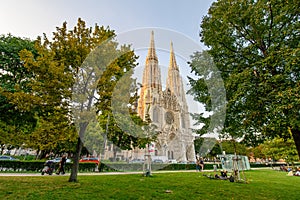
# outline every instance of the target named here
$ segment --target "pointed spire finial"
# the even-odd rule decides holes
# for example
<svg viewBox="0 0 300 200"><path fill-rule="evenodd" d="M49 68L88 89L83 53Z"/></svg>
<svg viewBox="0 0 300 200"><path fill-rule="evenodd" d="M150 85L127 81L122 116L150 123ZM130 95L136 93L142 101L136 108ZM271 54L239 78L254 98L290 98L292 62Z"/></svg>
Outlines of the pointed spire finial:
<svg viewBox="0 0 300 200"><path fill-rule="evenodd" d="M156 54L155 48L154 37L154 32L152 29L151 33L150 42L150 46L148 50L148 54L146 60L156 60L156 61L158 60Z"/></svg>
<svg viewBox="0 0 300 200"><path fill-rule="evenodd" d="M170 55L170 59L169 68L173 69L178 70L178 69L175 57L173 46L173 42L171 40Z"/></svg>

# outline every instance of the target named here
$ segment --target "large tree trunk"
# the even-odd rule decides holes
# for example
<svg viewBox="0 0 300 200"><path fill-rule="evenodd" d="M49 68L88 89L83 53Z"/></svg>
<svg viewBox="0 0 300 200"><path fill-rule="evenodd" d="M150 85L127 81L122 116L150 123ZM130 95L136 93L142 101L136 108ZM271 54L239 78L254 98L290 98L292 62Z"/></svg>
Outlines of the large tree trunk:
<svg viewBox="0 0 300 200"><path fill-rule="evenodd" d="M69 178L69 182L78 182L77 177L78 173L79 165L80 156L83 145L82 139L86 130L88 123L89 122L87 122L80 125L79 136L77 142L76 148L73 160L73 163L70 176Z"/></svg>
<svg viewBox="0 0 300 200"><path fill-rule="evenodd" d="M76 151L74 155L72 168L71 170L71 174L69 180L69 182L75 182L79 181L77 179L77 177L79 166L79 160L81 152L83 145L83 144L80 137L78 137L76 148Z"/></svg>
<svg viewBox="0 0 300 200"><path fill-rule="evenodd" d="M298 130L295 129L293 129L291 130L294 141L296 146L299 158L300 160L300 130L296 129Z"/></svg>

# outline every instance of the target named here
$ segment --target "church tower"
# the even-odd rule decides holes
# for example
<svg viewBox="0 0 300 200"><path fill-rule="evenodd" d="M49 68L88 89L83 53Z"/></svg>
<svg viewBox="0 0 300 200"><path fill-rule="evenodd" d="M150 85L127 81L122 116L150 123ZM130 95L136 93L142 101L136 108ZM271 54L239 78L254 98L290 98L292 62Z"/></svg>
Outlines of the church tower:
<svg viewBox="0 0 300 200"><path fill-rule="evenodd" d="M166 82L166 91L168 91L169 90L171 94L175 95L178 102L180 106L179 107L181 118L180 116L181 122L180 121L181 126L181 129L185 129L188 127L189 129L190 121L188 110L188 107L185 95L185 91L183 86L183 82L180 73L176 60L173 47L173 43L171 41L170 54L170 60L168 70L168 74Z"/></svg>
<svg viewBox="0 0 300 200"><path fill-rule="evenodd" d="M194 141L194 137L191 132L190 127L190 120L186 98L182 80L176 60L172 42L171 44L169 64L165 90L162 90L161 78L161 74L155 49L154 40L154 34L152 30L150 41L150 44L143 74L142 86L138 103L138 113L141 118L145 120L145 115L149 114L152 122L151 123L155 125L159 134L155 143L155 156L164 157L164 160L176 159L178 161L195 161Z"/></svg>
<svg viewBox="0 0 300 200"><path fill-rule="evenodd" d="M157 102L162 91L161 78L161 74L160 69L158 63L158 59L156 53L154 41L154 33L152 30L150 41L150 45L146 59L144 72L143 73L142 86L138 103L138 112L139 116L143 119L145 119L145 116L148 109L152 110L152 106Z"/></svg>
<svg viewBox="0 0 300 200"><path fill-rule="evenodd" d="M170 60L168 70L168 76L166 82L166 89L169 89L171 92L177 96L181 96L182 89L181 86L182 86L181 82L181 78L180 76L178 67L176 61L173 47L173 43L171 41L170 56Z"/></svg>

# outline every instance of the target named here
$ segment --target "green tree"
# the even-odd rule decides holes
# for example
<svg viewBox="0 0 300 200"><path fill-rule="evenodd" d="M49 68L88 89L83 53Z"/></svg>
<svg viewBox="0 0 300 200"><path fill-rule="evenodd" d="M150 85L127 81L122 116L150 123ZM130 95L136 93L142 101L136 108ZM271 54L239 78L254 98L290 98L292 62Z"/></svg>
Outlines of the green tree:
<svg viewBox="0 0 300 200"><path fill-rule="evenodd" d="M75 145L77 134L74 126L71 125L70 121L66 115L55 111L46 117L39 117L37 125L34 131L30 134L29 138L25 141L26 147L38 150L39 154L39 158L44 158L47 154L52 153L55 155L65 153L67 152L70 153L75 151Z"/></svg>
<svg viewBox="0 0 300 200"><path fill-rule="evenodd" d="M248 149L248 157L259 158L269 158L269 157L271 158L270 154L268 157L264 154L263 149L264 148L263 145L259 144L261 145L255 146L257 147L252 147Z"/></svg>
<svg viewBox="0 0 300 200"><path fill-rule="evenodd" d="M57 152L57 149L62 140L68 141L74 144L76 138L75 129L66 127L72 126L71 118L69 112L69 101L71 95L70 88L73 81L73 73L62 62L57 60L56 53L50 49L51 44L46 37L42 40L39 36L35 43L35 48L39 56L35 57L29 50L24 50L20 52L21 59L24 61L24 65L33 75L28 84L30 91L26 91L19 89L10 95L10 101L21 109L27 111L35 111L35 116L38 121L37 127L27 140L25 142L26 146L40 150L40 158L44 157L47 153L54 151ZM71 134L73 137L69 138Z"/></svg>
<svg viewBox="0 0 300 200"><path fill-rule="evenodd" d="M294 142L293 139L289 139L285 140L282 138L278 138L278 137L269 141L265 141L264 143L260 145L261 147L262 152L265 156L267 158L271 158L275 160L284 159L286 162L297 161L299 160L297 154L297 150Z"/></svg>
<svg viewBox="0 0 300 200"><path fill-rule="evenodd" d="M24 141L33 130L35 127L37 121L35 117L35 112L31 110L23 110L16 105L10 101L10 94L14 93L18 90L21 90L25 92L29 92L30 90L28 84L33 75L34 74L25 67L23 62L20 58L19 53L24 50L30 51L34 57L38 56L34 47L34 41L27 39L13 36L9 34L7 35L1 35L0 38L0 104L0 144L12 145L18 147L22 145Z"/></svg>
<svg viewBox="0 0 300 200"><path fill-rule="evenodd" d="M57 119L63 117L68 117L70 126L73 124L70 120L74 121L76 127L78 131L76 138L75 136L76 144L73 160L74 162L69 181L77 181L78 165L81 152L83 146L84 134L90 122L95 122L96 118L89 118L89 112L93 114L92 107L92 103L94 100L94 95L96 90L97 80L91 81L90 79L97 73L101 73L107 64L105 59L107 59L111 53L116 51L117 44L113 42L108 43L105 47L109 48L102 52L95 50L97 46L115 35L113 31L108 28L101 27L96 24L94 28L88 28L83 20L79 18L76 26L71 30L67 30L67 23L65 22L62 27L57 27L57 31L53 33L53 37L50 41L45 35L44 37L41 50L45 50L45 60L41 59L44 65L46 70L53 72L52 76L45 77L44 79L49 80L49 85L54 84L48 89L56 94L52 94L48 91L45 93L50 95L49 109L53 109L57 108ZM70 114L70 108L72 104L81 107L78 109L73 109L74 118ZM100 59L91 62L92 59L100 53L106 53L109 55L100 55ZM87 65L89 64L95 64L99 69ZM88 56L94 49L94 53L89 57ZM52 111L42 113L55 113ZM44 88L38 86L38 90ZM51 99L54 95L57 99ZM65 132L64 134L69 134L69 132ZM61 73L58 75L54 73ZM91 85L95 86L90 88Z"/></svg>
<svg viewBox="0 0 300 200"><path fill-rule="evenodd" d="M97 121L92 121L91 123L90 121L90 126L87 127L84 138L84 146L88 151L89 154L93 154L95 152L98 154L103 152L104 145L105 139L106 138L105 131L100 127L100 123Z"/></svg>
<svg viewBox="0 0 300 200"><path fill-rule="evenodd" d="M208 15L204 17L201 26L201 41L209 47L208 53L212 58L216 66L220 71L225 84L227 104L226 117L224 133L233 135L240 138L259 133L266 138L279 136L285 138L290 138L289 130L291 133L296 145L299 157L300 157L300 117L299 113L300 107L299 97L300 81L300 69L298 65L299 61L300 49L299 45L300 37L299 31L300 27L299 17L300 11L300 2L296 0L262 0L258 1L250 0L235 0L233 1L221 0L213 3L209 10ZM201 53L193 55L191 64L192 70L198 70L203 62L199 64L197 59ZM196 98L200 99L204 97L199 90ZM212 99L204 99L209 102Z"/></svg>
<svg viewBox="0 0 300 200"><path fill-rule="evenodd" d="M222 150L220 145L219 142L217 142L215 138L203 138L199 137L194 140L195 152L200 156L212 157L216 157L217 155L222 154Z"/></svg>
<svg viewBox="0 0 300 200"><path fill-rule="evenodd" d="M196 154L199 154L201 146L202 146L204 139L199 137L200 138L196 138L194 141L194 145Z"/></svg>
<svg viewBox="0 0 300 200"><path fill-rule="evenodd" d="M221 155L222 153L222 149L218 141L211 150L209 154L209 156L214 157L218 156L216 155Z"/></svg>
<svg viewBox="0 0 300 200"><path fill-rule="evenodd" d="M247 154L247 150L246 146L240 143L235 141L236 140L224 140L226 141L222 141L220 144L222 151L225 151L227 155L228 154L235 154L235 153L239 155L245 155Z"/></svg>
<svg viewBox="0 0 300 200"><path fill-rule="evenodd" d="M69 181L77 181L78 166L80 154L85 140L92 148L86 150L91 151L96 148L95 143L90 143L90 137L95 133L92 127L98 119L101 127L103 125L102 130L106 130L106 126L108 125L107 137L121 148L126 149L130 148L132 144L135 144L135 139L129 134L118 126L112 113L111 108L111 98L117 82L126 74L130 75L131 71L136 65L136 57L130 47L125 45L119 45L115 38L114 32L108 28L100 27L97 25L93 28L87 28L84 21L79 19L77 24L72 30L68 31L66 23L54 33L54 36L50 42L45 36L43 46L48 50L51 57L46 58L50 62L54 62L52 65L60 66L65 76L60 78L70 80L68 81L63 81L64 87L59 91L63 92L61 102L63 111L67 111L72 102L72 111L74 123L78 131L77 141L72 171ZM100 137L96 137L101 148L101 142ZM125 104L131 103L131 96ZM99 134L102 135L103 131L99 130ZM108 122L101 123L106 119ZM85 133L92 133L87 135Z"/></svg>

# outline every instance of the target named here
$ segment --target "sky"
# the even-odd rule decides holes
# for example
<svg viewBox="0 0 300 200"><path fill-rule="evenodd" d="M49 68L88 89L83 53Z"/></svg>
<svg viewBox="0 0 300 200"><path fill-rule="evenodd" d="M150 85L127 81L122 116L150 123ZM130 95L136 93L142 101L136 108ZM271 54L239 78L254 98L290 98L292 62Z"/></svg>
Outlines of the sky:
<svg viewBox="0 0 300 200"><path fill-rule="evenodd" d="M148 27L157 27L174 30L183 34L191 38L196 41L199 41L199 32L201 19L207 12L213 0L189 0L185 1L175 0L153 0L149 1L143 0L87 0L83 1L75 0L28 0L24 1L16 0L0 0L1 4L0 11L0 34L4 34L11 33L12 35L34 39L38 36L44 33L51 36L51 32L55 31L55 27L60 26L65 20L72 28L76 23L78 18L80 17L87 22L88 26L92 26L96 23L100 25L108 26L118 33L124 32L139 28Z"/></svg>
<svg viewBox="0 0 300 200"><path fill-rule="evenodd" d="M132 43L135 50L140 57L138 61L141 65L137 69L137 73L141 73L145 60L147 49L149 45L150 35L152 29L155 33L155 43L159 61L162 71L162 82L165 82L164 78L169 61L169 45L172 40L177 62L184 77L189 73L189 69L186 65L190 55L195 51L207 48L200 42L199 34L200 30L200 24L203 16L207 15L208 10L214 0L153 0L149 1L143 0L84 0L86 1L73 0L0 0L0 34L6 34L33 39L46 33L49 39L56 27L61 27L65 20L69 29L73 28L79 17L85 21L88 27L93 27L96 23L101 26L109 27L126 42ZM196 105L197 112L203 112L203 109ZM140 42L136 47L134 43L138 43L137 39L142 39L142 45ZM184 84L187 85L187 80L184 79ZM126 37L129 35L130 40Z"/></svg>

